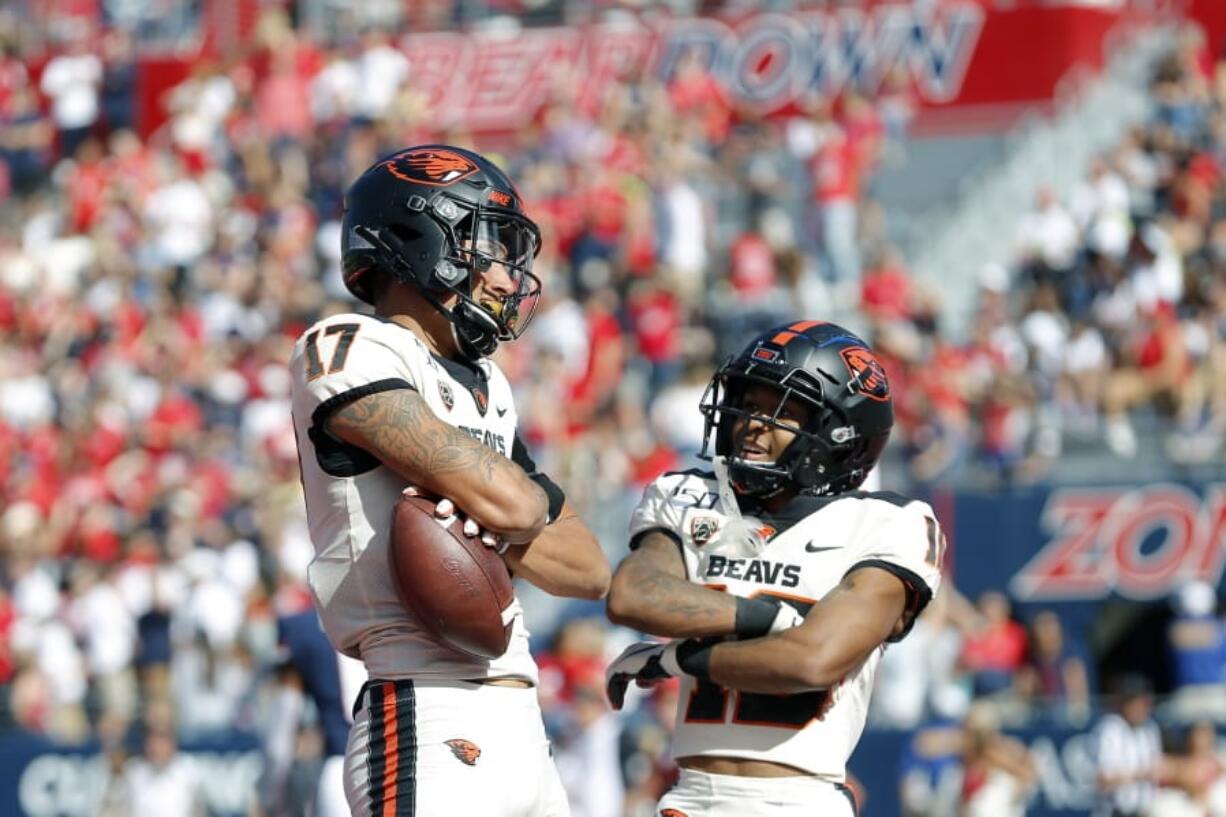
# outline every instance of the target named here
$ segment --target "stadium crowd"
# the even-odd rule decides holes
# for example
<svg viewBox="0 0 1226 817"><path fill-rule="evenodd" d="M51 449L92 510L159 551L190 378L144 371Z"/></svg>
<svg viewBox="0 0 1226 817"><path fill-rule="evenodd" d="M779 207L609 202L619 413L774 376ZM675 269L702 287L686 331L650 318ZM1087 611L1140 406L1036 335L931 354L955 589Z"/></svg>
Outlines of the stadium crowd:
<svg viewBox="0 0 1226 817"><path fill-rule="evenodd" d="M249 53L200 63L162 99L168 122L144 139L137 134L132 41L117 29L96 42L70 41L36 73L20 58L11 34L0 50L0 720L68 742L102 738L121 772L127 728L146 724L145 762L164 765L175 744L221 728L268 729L278 618L310 608L304 572L313 552L303 521L285 365L294 337L318 316L353 308L339 278L341 190L357 172L394 147L431 141L481 144L471 133L436 131L412 80L412 60L378 29L338 46L312 43L277 14L266 16ZM910 275L871 198L872 176L905 128L913 104L899 78L871 98L849 90L835 103L811 99L789 120L759 120L734 110L696 58L685 61L670 82L629 74L596 106L563 78L531 128L492 148L512 172L546 240L536 265L546 295L530 332L498 353L518 392L524 429L541 465L595 523L613 559L622 554L624 521L644 485L662 471L691 462L702 443L697 405L714 363L752 332L803 312L863 327L887 362L898 418L896 440L913 483L949 481L968 460L990 464L1003 481L1040 477L1070 438L1100 439L1121 459L1136 455L1135 418L1168 415L1172 458L1215 457L1226 426L1226 68L1189 40L1154 76L1155 115L1099 160L1067 201L1045 189L1018 230L1016 265L985 269L969 337L944 334L939 296ZM1049 612L1020 625L1001 593L970 601L945 593L883 664L872 723L909 729L942 717L955 724L974 709L952 752L985 777L1003 769L1027 789L1034 771L995 730L1019 712L1088 727L1099 685L1090 656ZM603 664L629 635L608 628L598 608L574 611L541 637L542 693L577 816L644 814L674 774L666 755L675 688L664 686L624 717L603 703ZM1187 686L1214 685L1224 665L1222 625L1202 597L1186 614L1215 630ZM308 727L294 748L305 765L319 749Z"/></svg>

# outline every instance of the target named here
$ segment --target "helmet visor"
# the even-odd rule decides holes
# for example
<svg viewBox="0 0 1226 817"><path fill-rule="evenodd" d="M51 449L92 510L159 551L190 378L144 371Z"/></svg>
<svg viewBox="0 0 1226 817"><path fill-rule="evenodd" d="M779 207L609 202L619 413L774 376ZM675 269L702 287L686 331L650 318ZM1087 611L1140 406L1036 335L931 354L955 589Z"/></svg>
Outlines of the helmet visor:
<svg viewBox="0 0 1226 817"><path fill-rule="evenodd" d="M533 223L519 216L483 213L477 221L467 244L476 273L487 276L507 276L510 284L488 286L480 304L498 323L500 336L506 339L516 338L524 331L531 320L541 295L541 281L531 270L533 261L540 248L539 233Z"/></svg>

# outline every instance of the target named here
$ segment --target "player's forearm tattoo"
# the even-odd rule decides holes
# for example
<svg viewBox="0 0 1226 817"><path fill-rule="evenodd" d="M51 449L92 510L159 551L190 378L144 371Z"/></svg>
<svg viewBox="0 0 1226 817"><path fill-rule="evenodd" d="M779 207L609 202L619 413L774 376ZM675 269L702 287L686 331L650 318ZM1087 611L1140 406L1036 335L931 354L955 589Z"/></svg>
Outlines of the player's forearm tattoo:
<svg viewBox="0 0 1226 817"><path fill-rule="evenodd" d="M332 423L358 430L371 444L376 455L391 455L424 472L438 475L465 471L487 483L523 472L512 461L458 429L438 419L418 394L409 390L395 390L360 399L344 406L333 415Z"/></svg>
<svg viewBox="0 0 1226 817"><path fill-rule="evenodd" d="M643 578L638 588L656 609L668 615L689 619L694 618L712 617L727 613L727 604L720 603L722 599L707 592L695 593L689 592L691 587L700 590L704 589L686 582L682 586L672 577L657 574Z"/></svg>
<svg viewBox="0 0 1226 817"><path fill-rule="evenodd" d="M713 617L727 614L731 598L713 594L683 579L668 573L667 565L654 554L644 550L640 556L641 566L637 567L633 576L636 592L645 605L663 614L687 619L705 617Z"/></svg>

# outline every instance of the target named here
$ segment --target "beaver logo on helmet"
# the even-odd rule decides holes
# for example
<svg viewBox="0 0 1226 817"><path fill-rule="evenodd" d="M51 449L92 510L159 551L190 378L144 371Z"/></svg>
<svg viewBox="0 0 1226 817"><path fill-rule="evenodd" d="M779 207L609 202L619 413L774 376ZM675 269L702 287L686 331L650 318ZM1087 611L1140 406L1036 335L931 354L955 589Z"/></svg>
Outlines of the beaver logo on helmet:
<svg viewBox="0 0 1226 817"><path fill-rule="evenodd" d="M848 388L852 388L871 399L883 402L889 400L889 387L884 368L872 352L865 347L852 347L842 349L840 353L852 377L848 384Z"/></svg>
<svg viewBox="0 0 1226 817"><path fill-rule="evenodd" d="M434 148L418 148L397 153L381 163L391 174L402 180L432 186L447 186L471 176L479 170L477 164L467 157L457 152Z"/></svg>

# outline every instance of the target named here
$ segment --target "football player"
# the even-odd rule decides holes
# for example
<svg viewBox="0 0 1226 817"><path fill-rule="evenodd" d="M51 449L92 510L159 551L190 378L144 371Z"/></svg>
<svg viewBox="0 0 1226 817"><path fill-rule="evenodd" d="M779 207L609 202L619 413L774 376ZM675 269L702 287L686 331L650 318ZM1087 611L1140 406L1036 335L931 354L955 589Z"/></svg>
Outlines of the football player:
<svg viewBox="0 0 1226 817"><path fill-rule="evenodd" d="M671 676L682 677L673 749L681 770L680 782L660 800L659 814L693 817L853 815L856 807L846 784L845 765L862 732L875 669L886 644L903 638L939 586L944 540L931 507L898 495L857 490L882 453L894 421L889 386L881 364L862 340L833 323L803 321L777 327L758 337L716 372L699 407L705 418L704 455L714 470L665 474L648 487L630 522L631 553L617 568L607 603L610 620L673 641L632 645L607 669L608 694L614 708L622 707L628 684L649 685Z"/></svg>
<svg viewBox="0 0 1226 817"><path fill-rule="evenodd" d="M569 809L548 748L535 689L537 673L518 601L507 610L514 628L506 654L492 660L472 658L431 635L400 603L388 565L388 540L394 505L406 488L441 498L434 513L443 519L459 513L470 531L498 549L512 573L554 594L596 599L608 592L609 568L597 540L571 510L561 489L537 469L516 432L517 418L509 382L489 357L499 343L519 337L530 323L542 287L531 268L541 240L508 176L486 158L458 147L431 145L402 150L374 164L347 190L342 239L344 282L351 293L374 308L374 314L336 314L305 330L292 351L293 408L308 520L315 553L307 575L325 631L337 651L362 659L370 678L359 697L345 755L345 793L353 815L565 815Z"/></svg>

